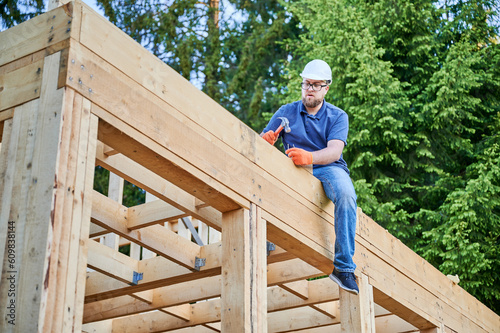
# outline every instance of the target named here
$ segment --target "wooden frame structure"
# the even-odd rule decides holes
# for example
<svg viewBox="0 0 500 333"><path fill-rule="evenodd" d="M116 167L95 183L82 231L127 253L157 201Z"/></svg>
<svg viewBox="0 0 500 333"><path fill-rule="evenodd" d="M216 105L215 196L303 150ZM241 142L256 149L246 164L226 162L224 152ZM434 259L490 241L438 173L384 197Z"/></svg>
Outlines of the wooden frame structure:
<svg viewBox="0 0 500 333"><path fill-rule="evenodd" d="M0 289L0 332L289 332L500 332L499 317L387 232L359 210L355 260L361 293L357 298L341 291L327 278L309 279L331 273L333 254L333 204L325 197L320 182L304 169L298 168L274 147L82 2L74 1L0 33L0 257L3 261ZM148 192L146 203L131 208L121 205L123 178ZM108 197L92 190L96 164L112 171ZM130 257L116 250L124 243L132 244ZM193 231L200 235L201 244L192 240Z"/></svg>

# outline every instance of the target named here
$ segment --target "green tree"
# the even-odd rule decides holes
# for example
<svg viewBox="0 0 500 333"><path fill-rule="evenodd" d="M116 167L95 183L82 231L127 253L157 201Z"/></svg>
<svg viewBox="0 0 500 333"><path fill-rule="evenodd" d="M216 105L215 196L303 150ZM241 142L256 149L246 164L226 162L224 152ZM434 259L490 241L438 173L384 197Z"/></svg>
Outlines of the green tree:
<svg viewBox="0 0 500 333"><path fill-rule="evenodd" d="M349 164L358 194L359 204L365 212L388 227L391 221L407 219L406 215L401 213L399 207L406 205L407 196L401 194L407 185L407 180L401 175L410 173L405 171L408 167L417 168L419 160L415 160L413 165L407 165L401 157L410 151L414 151L417 144L404 130L405 126L404 111L411 105L404 93L402 84L394 78L391 63L383 60L384 50L377 45L375 39L370 33L366 21L362 20L363 13L359 8L347 5L341 1L316 1L310 0L291 5L290 9L308 30L295 45L295 54L301 57L296 66L289 68L289 76L295 78L288 87L292 99L298 99L300 91L297 87L300 80L298 73L305 63L312 58L322 58L332 66L333 81L326 99L346 111L350 119L350 130L348 142L344 155Z"/></svg>
<svg viewBox="0 0 500 333"><path fill-rule="evenodd" d="M2 0L0 3L0 30L12 27L20 23L40 14L44 12L44 8L45 8L43 0L26 0L22 1L6 0Z"/></svg>
<svg viewBox="0 0 500 333"><path fill-rule="evenodd" d="M391 232L447 274L460 274L462 286L497 312L500 291L498 254L500 247L498 214L500 207L498 192L499 138L499 46L497 42L498 25L490 24L498 19L491 1L452 1L441 4L430 1L397 2L391 1L304 0L289 4L288 8L299 20L304 30L299 41L290 40L288 44L294 56L286 67L289 83L285 88L288 101L299 99L299 72L306 62L314 58L322 58L332 66L334 80L326 99L345 110L350 115L350 134L344 157L348 161L358 195L360 207Z"/></svg>

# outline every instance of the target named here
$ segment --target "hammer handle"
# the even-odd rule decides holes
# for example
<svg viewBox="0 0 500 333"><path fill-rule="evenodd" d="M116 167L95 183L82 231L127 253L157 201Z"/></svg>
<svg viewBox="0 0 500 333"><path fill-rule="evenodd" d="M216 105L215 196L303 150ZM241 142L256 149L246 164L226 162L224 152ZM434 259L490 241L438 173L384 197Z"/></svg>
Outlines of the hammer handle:
<svg viewBox="0 0 500 333"><path fill-rule="evenodd" d="M280 125L275 132L276 137L279 133L280 133L283 128L283 127L284 126Z"/></svg>

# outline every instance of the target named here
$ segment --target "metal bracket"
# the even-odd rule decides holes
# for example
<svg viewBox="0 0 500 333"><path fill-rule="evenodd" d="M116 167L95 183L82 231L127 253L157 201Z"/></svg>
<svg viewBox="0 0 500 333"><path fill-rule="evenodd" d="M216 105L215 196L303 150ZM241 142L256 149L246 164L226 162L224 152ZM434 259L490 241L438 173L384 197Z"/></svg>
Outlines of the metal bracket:
<svg viewBox="0 0 500 333"><path fill-rule="evenodd" d="M277 250L276 249L276 247L274 243L267 241L267 256L269 256L271 251Z"/></svg>
<svg viewBox="0 0 500 333"><path fill-rule="evenodd" d="M206 262L206 258L203 258L195 257L195 270L200 271L200 267L205 266Z"/></svg>
<svg viewBox="0 0 500 333"><path fill-rule="evenodd" d="M137 285L139 281L143 279L143 273L139 273L135 271L133 273L133 279L131 285Z"/></svg>

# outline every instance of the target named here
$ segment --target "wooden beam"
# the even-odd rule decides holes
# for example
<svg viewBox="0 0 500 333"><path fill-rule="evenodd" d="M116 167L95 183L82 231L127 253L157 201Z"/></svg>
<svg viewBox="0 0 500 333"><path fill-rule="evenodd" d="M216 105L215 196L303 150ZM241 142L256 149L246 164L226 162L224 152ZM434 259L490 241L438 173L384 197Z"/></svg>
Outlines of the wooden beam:
<svg viewBox="0 0 500 333"><path fill-rule="evenodd" d="M72 112L77 113L81 112L80 127L80 135L78 145L75 151L77 152L74 184L68 201L73 203L72 227L69 239L68 268L65 291L66 301L63 305L61 310L64 314L62 331L81 331L83 312L83 304L86 274L88 244L89 240L88 233L90 223L91 207L90 195L93 189L94 179L94 162L96 149L98 119L90 113L90 101L76 94ZM76 288L72 287L73 282Z"/></svg>
<svg viewBox="0 0 500 333"><path fill-rule="evenodd" d="M181 320L156 312L150 312L140 315L133 315L126 317L113 320L113 329L122 332L156 332L171 331L187 327L209 323L214 323L221 319L218 308L221 306L221 299L214 299L208 301L191 304L191 308L190 321ZM283 308L278 311L268 314L268 326L267 330L271 332L279 332L300 331L308 329L315 333L320 326L328 327L324 330L318 330L318 332L332 332L337 325L340 333L340 323L338 311L338 306L331 307L335 312L331 317L318 312L314 309L308 307L294 308ZM387 317L388 312L378 306L375 310L375 316ZM270 297L277 297L271 300L276 303L280 302L281 295L270 296ZM397 327L411 327L411 325L403 326L400 321L396 321ZM389 332L396 331L390 329Z"/></svg>
<svg viewBox="0 0 500 333"><path fill-rule="evenodd" d="M73 4L68 4L53 11L38 16L34 18L19 24L7 30L0 32L0 66L11 62L18 59L35 53L41 50L51 50L50 54L60 51L60 48L53 49L52 46L57 45L61 45L61 41L67 40L72 37L77 40L79 39L79 20L81 15L73 15Z"/></svg>
<svg viewBox="0 0 500 333"><path fill-rule="evenodd" d="M106 156L103 152L104 146L101 142L98 148L96 163L101 166L119 175L131 183L154 195L158 198L164 201L198 219L220 231L221 229L221 213L212 207L207 206L198 208L196 204L198 199L139 164L121 154L110 156Z"/></svg>
<svg viewBox="0 0 500 333"><path fill-rule="evenodd" d="M5 121L10 119L13 117L14 109L12 108L13 109L8 109L0 112L0 150L1 148L1 142L3 141L4 129L5 125Z"/></svg>
<svg viewBox="0 0 500 333"><path fill-rule="evenodd" d="M44 60L40 59L38 61L17 69L0 75L0 96L0 110L5 110L30 101L39 98L42 84L42 72Z"/></svg>
<svg viewBox="0 0 500 333"><path fill-rule="evenodd" d="M111 298L85 304L85 315L84 322L107 319L124 316L130 314L150 311L180 304L218 297L221 295L221 276L211 277L193 280L154 289L153 301L149 304L143 303L125 296ZM328 279L307 281L310 294L308 299L301 299L277 286L268 289L268 312L276 311L280 309L297 307L321 303L333 300L338 300L338 286ZM295 259L283 264L275 263L268 265L268 278L273 277L268 281L276 285L299 279L295 274L290 274L289 267L297 267L299 272L305 271ZM105 285L107 280L100 274L92 274L87 283L87 289L93 288L94 284ZM155 271L142 270L145 278L153 275ZM308 276L312 276L318 270L308 265L310 271ZM171 271L166 264L161 266L167 266L166 271ZM153 263L152 268L158 266ZM163 272L157 272L160 276Z"/></svg>
<svg viewBox="0 0 500 333"><path fill-rule="evenodd" d="M33 152L30 147L34 146L35 138L23 134L34 130L38 108L38 103L32 102L19 107L14 118L6 120L4 130L5 137L0 155L0 249L2 268L2 280L7 283L0 283L0 303L8 305L0 309L1 319L0 330L7 332L13 330L16 326L20 313L16 313L20 300L15 297L19 291L19 275L21 267L24 247L24 230L26 223L28 184L20 181L31 173L31 169L26 167L26 163L32 158Z"/></svg>
<svg viewBox="0 0 500 333"><path fill-rule="evenodd" d="M112 249L95 241L90 241L88 248L88 267L113 278L128 284L132 284L134 272L139 272L138 263L139 261Z"/></svg>
<svg viewBox="0 0 500 333"><path fill-rule="evenodd" d="M17 164L12 162L16 160L20 122L12 119L5 120L5 125L3 129L3 137L2 146L0 150L0 236L0 257L2 260L2 270L5 251L8 253L9 246L13 247L13 242L8 240L8 235L13 233L12 225L9 233L9 221L11 221L11 203L13 198L14 176ZM0 286L0 295L3 299L4 290ZM12 267L8 270L11 271ZM9 259L7 255L7 260Z"/></svg>
<svg viewBox="0 0 500 333"><path fill-rule="evenodd" d="M261 220L259 209L252 205L251 210L242 209L223 214L222 225L222 293L221 316L222 330L226 332L267 332L267 318L266 314L267 304L267 296L265 290L267 283L265 271L266 259L266 230L265 221Z"/></svg>
<svg viewBox="0 0 500 333"><path fill-rule="evenodd" d="M428 310L426 304L432 304L431 299L439 295L438 299L443 300L442 308L435 308L434 313L442 313L436 317L444 316L447 322L460 323L457 330L475 330L469 327L468 319L476 325L484 327L487 331L500 326L500 318L460 287L450 280L429 263L419 256L400 241L394 237L365 214L359 214L357 242L368 249L383 261L376 265L369 263L373 268L382 264L392 267L401 273L405 280L411 280L410 284L416 284L420 290L426 290L428 299L421 303L421 309ZM395 304L387 304L388 297L384 299L384 303L379 303L384 307L392 309L397 314L409 320L408 313L404 313L405 306L399 306ZM377 283L373 285L380 291L375 294L379 295L384 289ZM402 294L410 295L413 288L405 283L408 287L407 291ZM478 322L476 313L481 313L482 320ZM366 275L373 276L375 272L371 272ZM408 265L407 262L414 262L414 265ZM380 277L373 280L382 281ZM466 310L470 315L464 316ZM387 288L384 293L389 293ZM394 291L398 295L402 293ZM419 293L419 299L423 295ZM437 325L439 321L433 323Z"/></svg>
<svg viewBox="0 0 500 333"><path fill-rule="evenodd" d="M189 167L177 157L159 145L155 144L136 131L132 136L118 129L108 122L101 121L99 128L99 140L115 149L140 164L147 165L150 170L173 183L188 192L206 202L218 210L222 212L233 210L240 207L232 198L240 197L216 183L194 169L194 166ZM129 127L118 120L113 122L115 126L120 124L125 127ZM183 163L183 167L178 166Z"/></svg>
<svg viewBox="0 0 500 333"><path fill-rule="evenodd" d="M399 317L395 315L388 313L390 314L380 316L375 318L376 332L419 332L419 330L414 326L405 321ZM437 331L432 333L438 333ZM430 333L433 331L428 331Z"/></svg>
<svg viewBox="0 0 500 333"><path fill-rule="evenodd" d="M17 293L13 299L17 306L16 321L16 329L27 331L35 330L39 327L44 327L46 314L44 310L47 297L54 290L44 283L49 275L56 281L55 275L49 273L50 254L52 242L48 235L55 224L52 203L56 191L46 190L54 188L54 179L59 179L61 183L65 183L65 172L61 174L59 168L56 172L57 164L58 144L61 133L61 122L63 91L56 91L57 76L59 63L59 53L46 59L42 75L43 81L40 108L32 109L33 113L39 112L40 119L34 127L34 134L38 137L31 142L32 146L27 149L27 154L24 158L29 161L29 174L38 182L23 185L31 187L31 193L14 204L24 206L26 213L21 215L22 221L17 216L12 220L15 226L16 244L16 262L22 270L17 270L15 277ZM14 326L8 326L2 308L2 330L8 331ZM29 255L23 251L23 247L29 250L35 246L38 250ZM1 304L11 304L10 297L2 299ZM63 202L64 194L59 192L59 199ZM55 234L56 245L61 234ZM22 170L28 169L23 159ZM22 150L26 149L26 145L18 147ZM25 231L25 239L19 232ZM53 303L48 308L53 311ZM56 215L60 219L60 210ZM38 320L29 320L34 317ZM29 299L29 304L24 303ZM24 132L22 136L28 134Z"/></svg>
<svg viewBox="0 0 500 333"><path fill-rule="evenodd" d="M195 264L195 258L199 255L200 247L196 244L179 236L163 227L158 225L154 225L140 230L129 230L126 216L128 216L126 208L115 201L106 197L98 192L94 191L92 197L93 202L92 209L92 222L150 250L184 267L194 270ZM109 214L110 211L117 212Z"/></svg>
<svg viewBox="0 0 500 333"><path fill-rule="evenodd" d="M218 309L222 306L221 299L214 299L205 302L201 302L191 305L191 310L190 321L180 320L150 312L140 315L133 315L122 318L118 318L113 321L113 329L122 332L127 332L127 329L132 332L158 332L176 329L213 322L221 320L221 315ZM269 319L268 327L264 327L264 332L270 327L269 331L274 332L310 327L319 323L323 325L339 323L339 319L333 319L320 313L315 310L310 308L290 307L291 301L295 300L303 305L304 301L290 294L274 293L268 290L271 303L275 305L274 312L267 315ZM317 288L315 295L320 295L323 299L331 296ZM224 323L222 318L222 330L224 333ZM274 287L270 289L278 290L282 288ZM321 282L313 282L319 286ZM330 280L328 285L334 285Z"/></svg>
<svg viewBox="0 0 500 333"><path fill-rule="evenodd" d="M280 287L289 292L304 300L308 298L308 287L309 285L307 280L300 280L298 281L292 282L284 284L279 284Z"/></svg>
<svg viewBox="0 0 500 333"><path fill-rule="evenodd" d="M304 308L299 308L270 313L268 317L269 325L269 332L291 331L316 327L338 324L340 323L337 315L333 318L324 315L309 307Z"/></svg>
<svg viewBox="0 0 500 333"><path fill-rule="evenodd" d="M159 310L163 312L183 320L187 322L190 321L191 315L191 308L190 304L186 303L186 304L179 305L163 308Z"/></svg>
<svg viewBox="0 0 500 333"><path fill-rule="evenodd" d="M213 267L209 266L203 270L192 272L192 271L161 257L153 258L139 261L139 265L138 272L143 273L143 278L136 286L125 285L119 281L113 279L105 283L102 277L94 277L95 274L88 273L85 302L93 302L104 299L135 293L160 287L203 278L220 274L220 265Z"/></svg>
<svg viewBox="0 0 500 333"><path fill-rule="evenodd" d="M346 332L375 333L375 317L373 295L372 287L369 284L367 275L362 274L358 279L359 290L359 295L354 295L340 288L340 318L342 330Z"/></svg>
<svg viewBox="0 0 500 333"><path fill-rule="evenodd" d="M137 292L188 281L201 279L206 277L220 274L221 266L221 258L220 247L216 244L211 244L206 246L202 247L202 258L206 258L206 266L202 267L200 272L194 273L162 257L157 257L139 261L139 272L143 273L143 278L137 286L130 286L114 279L107 279L97 272L88 273L85 302L88 303L124 295L128 295ZM275 285L280 283L296 281L321 275L321 272L308 264L298 259L294 259L284 262L277 262L269 265L267 275L268 285ZM291 273L289 267L295 267Z"/></svg>
<svg viewBox="0 0 500 333"><path fill-rule="evenodd" d="M108 187L108 191L107 196L111 199L121 204L123 199L124 179L115 174L111 172L109 174ZM105 245L117 251L119 250L120 242L120 236L114 233L107 233L100 238L100 242Z"/></svg>
<svg viewBox="0 0 500 333"><path fill-rule="evenodd" d="M127 226L129 230L133 230L143 228L151 225L158 224L171 220L188 216L188 214L169 204L161 200L155 200L150 202L128 208L128 213L127 218L128 222Z"/></svg>
<svg viewBox="0 0 500 333"><path fill-rule="evenodd" d="M333 319L334 318L338 315L339 311L339 302L334 301L336 302L330 302L318 304L310 305L311 308Z"/></svg>

